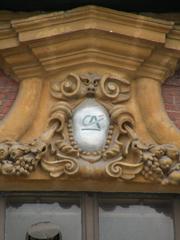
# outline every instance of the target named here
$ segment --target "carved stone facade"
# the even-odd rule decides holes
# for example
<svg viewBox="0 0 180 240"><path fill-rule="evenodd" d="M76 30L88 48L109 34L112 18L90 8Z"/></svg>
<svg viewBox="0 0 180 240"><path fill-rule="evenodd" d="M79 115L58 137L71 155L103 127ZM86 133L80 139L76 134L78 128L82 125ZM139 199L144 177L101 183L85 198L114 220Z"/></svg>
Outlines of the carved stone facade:
<svg viewBox="0 0 180 240"><path fill-rule="evenodd" d="M161 97L161 85L166 78L174 73L180 56L180 50L179 31L174 23L143 16L106 9L98 7L89 6L76 9L63 13L50 13L14 21L4 29L0 30L0 58L4 71L20 82L19 94L13 107L0 126L0 151L1 189L46 189L54 184L54 190L88 190L123 191L127 188L135 191L149 187L153 190L158 187L159 191L179 192L180 174L180 132L169 119L164 109ZM104 139L100 145L100 140L88 149L91 143L83 143L83 136L91 134L95 142L101 132ZM83 120L77 117L87 107ZM91 106L96 106L99 112L95 114L94 110L89 110ZM77 137L81 130L85 131L80 138ZM78 127L81 123L85 128Z"/></svg>

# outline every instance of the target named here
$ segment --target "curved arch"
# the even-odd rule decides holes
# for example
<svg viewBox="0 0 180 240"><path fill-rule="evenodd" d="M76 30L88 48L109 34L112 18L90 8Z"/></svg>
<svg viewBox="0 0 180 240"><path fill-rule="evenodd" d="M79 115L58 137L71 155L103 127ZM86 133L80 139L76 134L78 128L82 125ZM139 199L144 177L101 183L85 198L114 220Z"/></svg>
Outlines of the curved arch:
<svg viewBox="0 0 180 240"><path fill-rule="evenodd" d="M25 132L31 124L35 116L39 103L41 94L42 84L42 80L38 78L31 78L33 79L28 79L21 81L19 89L18 95L11 109L4 119L2 121L0 124L0 140L10 139L15 140L19 139Z"/></svg>
<svg viewBox="0 0 180 240"><path fill-rule="evenodd" d="M174 144L178 147L180 147L180 131L173 123L169 118L165 110L163 102L161 95L161 84L157 81L154 80L150 78L139 78L141 79L137 79L136 92L136 96L141 113L146 126L149 132L153 138L157 143L162 144L169 143Z"/></svg>

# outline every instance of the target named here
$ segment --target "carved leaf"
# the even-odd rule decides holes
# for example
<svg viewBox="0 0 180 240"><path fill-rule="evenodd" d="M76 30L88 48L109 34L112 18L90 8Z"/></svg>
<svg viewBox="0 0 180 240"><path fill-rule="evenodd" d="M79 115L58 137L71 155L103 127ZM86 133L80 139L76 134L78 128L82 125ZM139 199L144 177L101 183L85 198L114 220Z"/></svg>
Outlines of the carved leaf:
<svg viewBox="0 0 180 240"><path fill-rule="evenodd" d="M56 145L60 152L61 152L68 155L73 156L78 156L78 150L74 149L71 145L67 144L64 140L60 140L56 142Z"/></svg>
<svg viewBox="0 0 180 240"><path fill-rule="evenodd" d="M142 171L143 167L143 163L139 163L135 164L131 163L127 163L120 161L123 159L121 158L120 160L116 160L112 161L108 164L106 166L106 173L110 176L116 178L121 178L127 180L133 179L136 175Z"/></svg>
<svg viewBox="0 0 180 240"><path fill-rule="evenodd" d="M6 141L6 143L1 144L0 149L1 147L1 158L6 157L3 159L1 159L0 168L1 173L4 175L23 175L28 176L31 172L35 170L39 162L43 157L45 153L47 148L46 143L42 142L41 139L37 139L32 142L33 143L27 144L21 144L17 142ZM2 149L4 149L4 152L2 152Z"/></svg>
<svg viewBox="0 0 180 240"><path fill-rule="evenodd" d="M45 159L41 162L41 166L47 171L49 172L51 177L55 177L54 178L62 176L64 174L71 175L75 175L79 170L79 166L78 162L74 159L67 158L67 159L51 161L49 160L45 160Z"/></svg>
<svg viewBox="0 0 180 240"><path fill-rule="evenodd" d="M122 154L122 143L121 143L117 141L116 142L116 143L106 151L105 151L103 155L104 159L110 159L114 157L120 155L118 154Z"/></svg>

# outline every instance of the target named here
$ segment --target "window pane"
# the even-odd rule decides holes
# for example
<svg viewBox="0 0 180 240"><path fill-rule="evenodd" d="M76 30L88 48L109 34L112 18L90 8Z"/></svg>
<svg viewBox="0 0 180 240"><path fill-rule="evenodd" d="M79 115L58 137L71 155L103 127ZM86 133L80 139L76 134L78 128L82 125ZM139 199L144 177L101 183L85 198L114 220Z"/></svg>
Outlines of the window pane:
<svg viewBox="0 0 180 240"><path fill-rule="evenodd" d="M131 240L129 239L138 240L174 240L174 236L173 221L170 215L169 216L169 211L168 206L161 207L157 207L145 205L118 205L102 204L99 210L100 214L99 222L100 224L100 240Z"/></svg>
<svg viewBox="0 0 180 240"><path fill-rule="evenodd" d="M28 229L34 224L41 222L45 222L49 221L54 224L58 225L62 235L62 240L69 240L71 239L76 240L81 240L81 212L80 207L76 204L60 204L57 202L52 203L26 203L18 206L17 204L10 205L6 210L6 221L5 240L24 240Z"/></svg>

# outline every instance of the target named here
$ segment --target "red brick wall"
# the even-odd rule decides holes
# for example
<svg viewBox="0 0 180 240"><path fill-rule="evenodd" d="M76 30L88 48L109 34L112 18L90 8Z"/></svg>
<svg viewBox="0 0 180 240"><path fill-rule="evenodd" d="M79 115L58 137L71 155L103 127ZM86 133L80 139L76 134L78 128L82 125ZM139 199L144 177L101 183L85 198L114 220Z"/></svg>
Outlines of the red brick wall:
<svg viewBox="0 0 180 240"><path fill-rule="evenodd" d="M0 120L4 117L11 107L16 97L18 89L18 83L11 79L7 77L0 71Z"/></svg>
<svg viewBox="0 0 180 240"><path fill-rule="evenodd" d="M163 86L162 91L163 98L164 100L166 110L170 118L180 130L180 70L178 70L175 75L167 80Z"/></svg>
<svg viewBox="0 0 180 240"><path fill-rule="evenodd" d="M163 96L166 109L169 116L171 120L175 123L178 128L180 128L180 69L173 77L167 80L163 86L162 91ZM16 97L18 89L18 83L7 77L1 72L0 73L0 120L4 117L12 105Z"/></svg>

